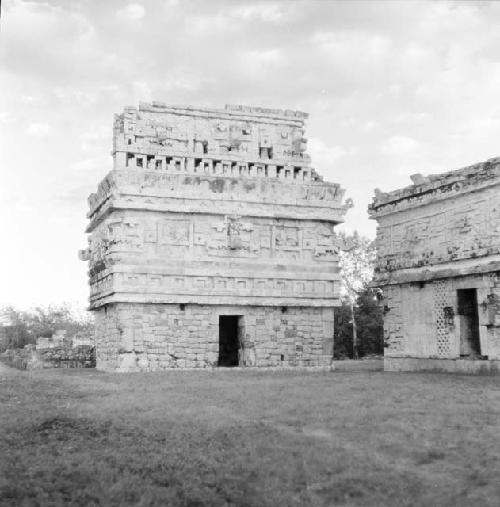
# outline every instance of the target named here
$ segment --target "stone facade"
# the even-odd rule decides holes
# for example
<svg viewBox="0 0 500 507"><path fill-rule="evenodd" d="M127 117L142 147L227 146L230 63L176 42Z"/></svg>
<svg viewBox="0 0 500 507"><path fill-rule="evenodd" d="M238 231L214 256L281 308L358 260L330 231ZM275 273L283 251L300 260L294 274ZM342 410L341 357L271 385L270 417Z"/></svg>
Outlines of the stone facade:
<svg viewBox="0 0 500 507"><path fill-rule="evenodd" d="M500 157L455 171L427 177L417 174L412 176L413 185L390 193L384 193L378 190L369 211L371 217L377 220L377 260L374 284L384 290L385 368L389 370L442 369L467 372L478 371L498 371L500 367Z"/></svg>
<svg viewBox="0 0 500 507"><path fill-rule="evenodd" d="M219 319L221 315L241 315L238 323L240 344L238 362L239 366L326 366L330 364L333 351L333 308L289 307L284 311L279 307L261 306L236 306L186 305L182 311L176 304L135 304L119 303L110 307L107 313L97 312L96 321L97 335L107 337L99 349L99 367L107 369L139 368L143 369L190 368L217 365L219 357Z"/></svg>
<svg viewBox="0 0 500 507"><path fill-rule="evenodd" d="M333 308L339 304L338 246L334 230L351 204L343 201L344 191L335 183L324 182L311 166L304 137L305 113L234 106L218 109L171 106L156 102L127 109L114 120L114 167L89 198L89 248L81 252L81 259L89 261L90 307L96 314L97 366L108 370L151 370L176 367L198 367L222 365L261 366L329 365L333 351Z"/></svg>

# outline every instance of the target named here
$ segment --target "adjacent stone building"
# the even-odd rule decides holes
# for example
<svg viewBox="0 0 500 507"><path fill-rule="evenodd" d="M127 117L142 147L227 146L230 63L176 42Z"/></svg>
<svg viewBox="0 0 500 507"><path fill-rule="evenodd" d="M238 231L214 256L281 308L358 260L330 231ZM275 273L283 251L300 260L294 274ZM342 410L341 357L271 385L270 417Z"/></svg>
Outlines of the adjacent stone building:
<svg viewBox="0 0 500 507"><path fill-rule="evenodd" d="M413 185L388 193L378 191L368 212L378 223L376 243L378 251L375 285L384 290L385 370L432 369L469 372L484 371L499 371L500 365L500 157L462 169L428 177L417 174L412 177Z"/></svg>
<svg viewBox="0 0 500 507"><path fill-rule="evenodd" d="M81 253L81 259L89 261L90 305L96 316L97 368L116 370L151 370L181 367L234 366L319 366L331 363L333 344L333 312L339 301L338 250L334 230L351 203L342 203L344 192L338 184L324 182L311 166L304 137L305 113L238 106L217 109L172 106L157 102L126 108L114 121L113 169L89 198L89 248Z"/></svg>

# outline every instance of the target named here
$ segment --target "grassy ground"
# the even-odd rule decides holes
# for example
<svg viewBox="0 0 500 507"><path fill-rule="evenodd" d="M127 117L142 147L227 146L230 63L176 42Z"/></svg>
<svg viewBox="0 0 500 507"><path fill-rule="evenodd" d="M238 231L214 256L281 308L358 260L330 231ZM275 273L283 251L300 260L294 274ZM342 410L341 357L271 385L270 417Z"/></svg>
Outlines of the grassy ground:
<svg viewBox="0 0 500 507"><path fill-rule="evenodd" d="M360 505L367 506L500 506L500 378L429 374L395 374L376 371L296 372L225 371L174 372L143 374L105 374L89 370L53 370L22 372L0 367L0 505L69 505L300 506Z"/></svg>

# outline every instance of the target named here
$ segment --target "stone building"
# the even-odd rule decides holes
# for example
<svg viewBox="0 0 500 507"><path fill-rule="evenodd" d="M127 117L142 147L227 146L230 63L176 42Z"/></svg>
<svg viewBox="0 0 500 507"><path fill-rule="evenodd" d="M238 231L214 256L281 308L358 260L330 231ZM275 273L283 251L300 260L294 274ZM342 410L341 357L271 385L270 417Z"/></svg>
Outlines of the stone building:
<svg viewBox="0 0 500 507"><path fill-rule="evenodd" d="M232 366L317 366L330 364L333 345L333 311L339 300L338 249L334 232L351 202L342 203L344 192L338 184L324 182L311 166L304 137L306 113L229 105L222 109L171 106L155 102L125 109L114 121L113 168L89 198L89 248L81 252L81 259L89 261L90 305L96 316L97 368L117 370L150 370L181 367Z"/></svg>
<svg viewBox="0 0 500 507"><path fill-rule="evenodd" d="M385 370L407 370L430 369L468 372L485 371L499 371L500 365L500 157L462 169L428 177L418 174L411 176L413 185L388 193L378 191L368 211L378 224L376 243L378 251L375 284L384 291Z"/></svg>

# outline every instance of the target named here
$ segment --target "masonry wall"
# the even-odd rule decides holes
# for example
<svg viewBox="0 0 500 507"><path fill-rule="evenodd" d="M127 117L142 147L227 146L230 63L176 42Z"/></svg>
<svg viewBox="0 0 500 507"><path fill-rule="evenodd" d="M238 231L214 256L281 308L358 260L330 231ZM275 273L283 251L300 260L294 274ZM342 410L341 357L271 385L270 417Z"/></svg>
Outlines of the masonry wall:
<svg viewBox="0 0 500 507"><path fill-rule="evenodd" d="M417 282L388 286L384 288L384 328L386 347L385 356L393 358L403 357L456 359L460 357L460 328L461 324L458 308L457 289L477 289L477 295L481 355L485 358L500 361L500 273L494 273L475 276L466 276L423 282Z"/></svg>
<svg viewBox="0 0 500 507"><path fill-rule="evenodd" d="M327 366L331 364L333 349L333 308L292 307L222 306L187 304L182 306L177 304L139 304L118 303L107 305L95 312L96 324L97 368L108 370L135 371L148 371L173 368L191 368L217 366L219 349L219 315L240 315L243 329L241 340L240 366Z"/></svg>
<svg viewBox="0 0 500 507"><path fill-rule="evenodd" d="M85 345L74 347L66 343L55 347L37 350L31 344L26 346L22 349L9 349L0 355L0 361L19 369L65 368L94 368L96 364L95 359L95 346Z"/></svg>
<svg viewBox="0 0 500 507"><path fill-rule="evenodd" d="M377 256L374 284L383 289L384 296L385 362L386 369L425 369L432 363L441 369L448 362L450 370L468 372L484 368L498 368L496 363L500 358L500 316L498 276L500 272L500 158L495 158L462 169L425 177L419 174L411 175L413 185L387 193L378 190L368 212L377 222Z"/></svg>

